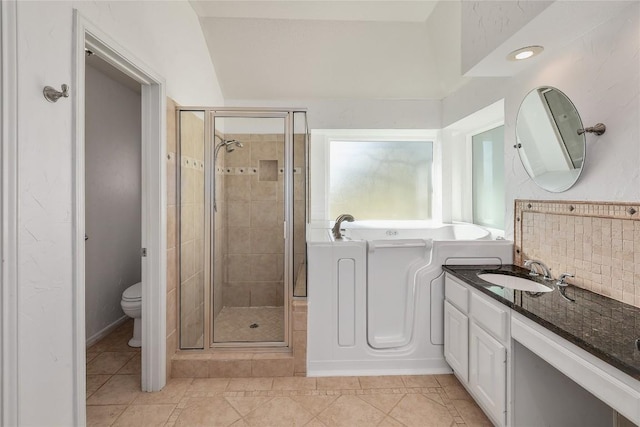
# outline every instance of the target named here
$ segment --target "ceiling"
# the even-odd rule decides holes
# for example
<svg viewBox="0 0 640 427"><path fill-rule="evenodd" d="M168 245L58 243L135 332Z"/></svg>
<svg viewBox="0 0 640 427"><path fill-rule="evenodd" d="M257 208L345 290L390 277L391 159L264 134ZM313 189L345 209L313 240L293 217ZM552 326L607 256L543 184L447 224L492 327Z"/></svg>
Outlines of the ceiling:
<svg viewBox="0 0 640 427"><path fill-rule="evenodd" d="M269 0L245 1L189 0L198 15L223 95L227 100L342 99L360 100L383 99L441 99L451 94L472 78L487 76L511 76L521 72L612 17L634 2L629 0L532 0L528 2L507 0L485 1L442 0L438 1L364 0ZM546 48L543 54L530 60L517 62L504 60L507 54L517 48L539 44Z"/></svg>
<svg viewBox="0 0 640 427"><path fill-rule="evenodd" d="M458 1L308 1L304 0L286 1L192 1L191 5L198 14L223 95L228 99L440 99L457 89L467 80L460 75L460 10Z"/></svg>

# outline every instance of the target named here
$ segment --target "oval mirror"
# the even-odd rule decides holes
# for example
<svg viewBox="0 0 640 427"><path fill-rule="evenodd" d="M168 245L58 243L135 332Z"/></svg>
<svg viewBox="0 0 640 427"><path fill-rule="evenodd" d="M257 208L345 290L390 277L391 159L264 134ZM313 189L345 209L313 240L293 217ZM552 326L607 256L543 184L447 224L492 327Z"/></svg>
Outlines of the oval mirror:
<svg viewBox="0 0 640 427"><path fill-rule="evenodd" d="M564 93L554 87L540 87L529 92L522 102L519 109L516 122L516 144L521 162L531 179L540 187L550 192L560 192L565 191L574 185L582 172L586 151L586 139L584 135L578 135L578 130L583 128L580 117L573 103Z"/></svg>

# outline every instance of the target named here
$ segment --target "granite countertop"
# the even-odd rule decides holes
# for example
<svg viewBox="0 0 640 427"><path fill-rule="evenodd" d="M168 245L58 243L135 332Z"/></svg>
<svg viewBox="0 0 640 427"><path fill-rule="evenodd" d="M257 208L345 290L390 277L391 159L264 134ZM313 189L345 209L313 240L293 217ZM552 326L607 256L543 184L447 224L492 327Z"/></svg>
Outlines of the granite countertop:
<svg viewBox="0 0 640 427"><path fill-rule="evenodd" d="M522 291L508 289L493 285L477 277L479 272L499 272L505 274L525 277L531 279L528 275L529 270L513 265L494 266L488 265L462 265L458 266L443 266L444 270L487 295L511 308L574 344L640 381L640 351L636 346L636 340L640 338L640 308L573 286L567 286L566 295L576 302L566 301L557 290L535 296ZM539 283L550 284L540 279L536 279Z"/></svg>

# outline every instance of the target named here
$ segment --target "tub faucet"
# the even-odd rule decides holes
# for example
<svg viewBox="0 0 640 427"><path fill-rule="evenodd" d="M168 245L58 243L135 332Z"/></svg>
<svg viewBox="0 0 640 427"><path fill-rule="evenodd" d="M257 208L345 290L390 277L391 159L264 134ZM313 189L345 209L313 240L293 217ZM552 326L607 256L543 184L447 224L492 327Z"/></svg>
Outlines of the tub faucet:
<svg viewBox="0 0 640 427"><path fill-rule="evenodd" d="M537 260L529 259L531 260L525 260L524 267L529 267L531 271L530 270L529 276L539 276L542 272L544 280L553 280L553 278L549 268L541 261ZM541 271L539 272L535 270Z"/></svg>
<svg viewBox="0 0 640 427"><path fill-rule="evenodd" d="M352 222L356 219L352 215L348 214L341 214L336 218L335 223L332 229L332 233L335 239L339 240L343 238L341 231L341 225L343 221Z"/></svg>

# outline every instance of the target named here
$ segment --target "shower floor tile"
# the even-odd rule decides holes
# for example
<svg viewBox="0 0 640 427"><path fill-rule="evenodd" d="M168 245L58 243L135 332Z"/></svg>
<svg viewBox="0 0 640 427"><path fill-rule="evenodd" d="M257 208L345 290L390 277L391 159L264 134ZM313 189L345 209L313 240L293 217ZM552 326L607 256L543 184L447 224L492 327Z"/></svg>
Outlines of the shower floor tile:
<svg viewBox="0 0 640 427"><path fill-rule="evenodd" d="M217 316L214 321L214 342L279 342L284 341L284 306L279 307L224 307Z"/></svg>

